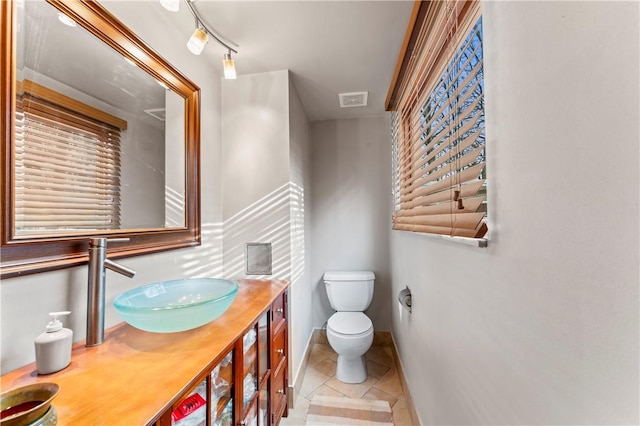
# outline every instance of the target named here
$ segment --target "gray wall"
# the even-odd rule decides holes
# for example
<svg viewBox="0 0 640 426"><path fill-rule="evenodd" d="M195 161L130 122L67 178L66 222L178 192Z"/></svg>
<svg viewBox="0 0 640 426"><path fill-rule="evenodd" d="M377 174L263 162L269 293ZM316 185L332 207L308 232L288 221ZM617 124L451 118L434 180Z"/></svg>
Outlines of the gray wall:
<svg viewBox="0 0 640 426"><path fill-rule="evenodd" d="M236 80L223 80L222 93L222 166L224 238L224 274L229 277L243 277L245 270L245 244L253 242L272 243L273 278L289 279L291 268L291 251L289 225L290 216L289 197L289 146L288 91L289 83L287 70L240 76Z"/></svg>
<svg viewBox="0 0 640 426"><path fill-rule="evenodd" d="M121 229L148 228L160 228L165 226L165 174L165 132L157 127L148 124L141 120L131 121L130 119L128 129L122 133L121 149L122 153L121 168ZM167 159L171 165L173 160ZM173 167L180 167L179 163ZM184 226L183 223L177 226Z"/></svg>
<svg viewBox="0 0 640 426"><path fill-rule="evenodd" d="M290 383L295 382L305 349L312 332L311 319L311 296L309 276L310 253L307 247L308 243L310 220L307 204L310 182L309 139L309 123L288 71L287 70L240 76L237 80L223 81L222 100L222 122L223 158L222 167L224 231L223 236L225 277L245 277L245 244L249 242L272 243L273 274L266 276L250 276L254 278L269 278L291 280L289 309Z"/></svg>
<svg viewBox="0 0 640 426"><path fill-rule="evenodd" d="M333 311L328 301L322 278L323 273L328 270L373 270L376 275L373 301L367 312L377 330L391 330L390 312L393 298L390 285L389 246L389 234L391 203L389 121L385 116L360 119L332 120L311 123L312 151L312 261L311 278L314 289L314 327L322 327Z"/></svg>
<svg viewBox="0 0 640 426"><path fill-rule="evenodd" d="M639 248L639 90L639 6L637 2L483 2L490 242L487 249L457 245L406 232L390 232L394 293L408 283L413 292L413 315L393 306L393 331L413 400L423 424L559 425L638 424Z"/></svg>
<svg viewBox="0 0 640 426"><path fill-rule="evenodd" d="M310 250L311 228L311 156L310 125L296 89L290 78L289 87L289 127L290 149L290 213L291 222L290 226L292 254L292 284L290 289L289 356L289 383L292 387L298 377L304 355L313 332L312 310L313 302L312 297L311 268L312 254Z"/></svg>
<svg viewBox="0 0 640 426"><path fill-rule="evenodd" d="M219 63L208 63L205 56L195 57L184 46L184 34L176 30L170 22L170 13L150 2L105 2L108 9L137 33L158 52L201 88L202 116L208 118L201 121L201 155L203 167L201 173L202 203L202 246L125 259L121 263L138 271L132 280L108 270L106 292L106 327L122 322L110 303L118 293L150 282L192 276L222 276L222 242L221 238L222 220L219 172L220 166L220 81L213 70L218 69ZM87 266L2 280L0 284L0 333L1 353L0 372L5 373L35 360L33 341L43 330L49 319L48 313L54 311L71 310L72 314L63 324L73 330L75 340L85 340ZM140 16L147 17L141 21Z"/></svg>

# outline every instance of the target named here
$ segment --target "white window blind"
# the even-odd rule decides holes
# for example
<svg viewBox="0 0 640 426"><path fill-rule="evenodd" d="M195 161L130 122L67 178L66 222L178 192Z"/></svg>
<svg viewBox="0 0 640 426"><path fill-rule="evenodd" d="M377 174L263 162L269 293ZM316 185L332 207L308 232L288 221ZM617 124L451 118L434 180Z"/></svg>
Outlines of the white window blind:
<svg viewBox="0 0 640 426"><path fill-rule="evenodd" d="M477 2L450 1L446 2L430 2L429 9L421 15L422 21L416 22L413 31L417 33L415 44L403 78L398 82L400 95L392 122L394 198L393 229L472 238L483 238L487 231L484 111L484 86L482 40L482 23Z"/></svg>
<svg viewBox="0 0 640 426"><path fill-rule="evenodd" d="M46 231L115 229L120 226L120 129L25 93L18 96L16 108L15 165L15 227L18 234L31 234Z"/></svg>

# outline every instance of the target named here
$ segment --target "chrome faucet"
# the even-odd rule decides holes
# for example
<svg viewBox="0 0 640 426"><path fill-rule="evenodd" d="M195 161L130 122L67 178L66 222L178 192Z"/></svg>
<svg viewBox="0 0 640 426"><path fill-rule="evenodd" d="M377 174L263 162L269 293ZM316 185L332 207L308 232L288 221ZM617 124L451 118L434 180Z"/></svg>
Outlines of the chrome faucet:
<svg viewBox="0 0 640 426"><path fill-rule="evenodd" d="M116 242L125 242L130 240L127 238L109 239L103 238L91 238L89 241L89 262L88 285L87 321L86 342L86 347L101 345L104 340L105 291L105 277L107 268L126 276L130 278L135 275L135 271L107 259L107 241Z"/></svg>

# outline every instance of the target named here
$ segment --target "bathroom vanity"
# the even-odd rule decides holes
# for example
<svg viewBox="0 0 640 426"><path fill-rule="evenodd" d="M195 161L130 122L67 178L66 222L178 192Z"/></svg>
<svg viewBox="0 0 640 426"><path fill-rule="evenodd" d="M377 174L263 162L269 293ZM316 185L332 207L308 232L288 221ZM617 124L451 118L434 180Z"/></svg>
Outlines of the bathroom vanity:
<svg viewBox="0 0 640 426"><path fill-rule="evenodd" d="M277 425L287 413L288 361L287 281L240 280L237 297L229 309L214 321L196 329L178 333L157 334L142 331L123 323L107 331L104 344L87 348L82 341L73 346L71 365L59 372L43 376L38 376L33 363L1 376L2 390L39 382L54 382L61 388L53 402L60 425L91 424L164 425Z"/></svg>

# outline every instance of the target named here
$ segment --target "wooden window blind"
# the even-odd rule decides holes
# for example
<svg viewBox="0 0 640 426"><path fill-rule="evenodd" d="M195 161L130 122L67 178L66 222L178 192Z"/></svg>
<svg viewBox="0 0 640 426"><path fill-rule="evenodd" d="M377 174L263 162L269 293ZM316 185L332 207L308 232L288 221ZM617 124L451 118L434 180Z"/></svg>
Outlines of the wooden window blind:
<svg viewBox="0 0 640 426"><path fill-rule="evenodd" d="M46 231L117 229L120 225L120 129L25 92L16 97L15 166L15 226L17 234L30 234Z"/></svg>
<svg viewBox="0 0 640 426"><path fill-rule="evenodd" d="M400 60L387 103L387 109L393 110L392 119L394 202L393 229L461 237L483 238L488 230L486 223L486 189L484 110L484 87L482 39L482 24L478 1L432 1L416 3L412 25L405 42L406 50Z"/></svg>

